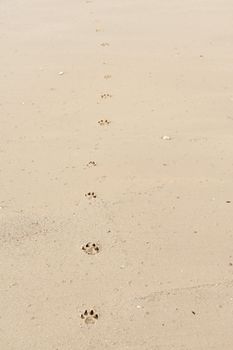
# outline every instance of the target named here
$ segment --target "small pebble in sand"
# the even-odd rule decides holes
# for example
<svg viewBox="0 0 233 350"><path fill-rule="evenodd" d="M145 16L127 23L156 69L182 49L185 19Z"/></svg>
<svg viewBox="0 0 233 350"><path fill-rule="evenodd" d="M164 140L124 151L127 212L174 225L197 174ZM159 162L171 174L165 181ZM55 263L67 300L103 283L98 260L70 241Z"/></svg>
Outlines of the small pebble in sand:
<svg viewBox="0 0 233 350"><path fill-rule="evenodd" d="M65 72L61 71L57 74L60 75L64 75L64 73Z"/></svg>
<svg viewBox="0 0 233 350"><path fill-rule="evenodd" d="M167 141L171 140L171 137L167 135L163 135L165 136L162 136L162 140L166 140Z"/></svg>

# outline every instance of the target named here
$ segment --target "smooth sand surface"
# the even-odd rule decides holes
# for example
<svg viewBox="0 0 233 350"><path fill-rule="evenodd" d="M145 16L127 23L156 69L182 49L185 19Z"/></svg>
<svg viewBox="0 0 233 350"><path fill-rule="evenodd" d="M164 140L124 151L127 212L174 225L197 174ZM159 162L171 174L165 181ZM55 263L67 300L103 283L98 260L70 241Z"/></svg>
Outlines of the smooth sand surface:
<svg viewBox="0 0 233 350"><path fill-rule="evenodd" d="M0 350L231 350L233 346L233 224L233 0L70 0L2 0L0 4L0 222ZM100 249L81 250L87 242L95 243ZM92 309L98 314L98 318L81 314ZM108 120L111 124L99 125L100 119ZM92 198L84 195L94 191Z"/></svg>

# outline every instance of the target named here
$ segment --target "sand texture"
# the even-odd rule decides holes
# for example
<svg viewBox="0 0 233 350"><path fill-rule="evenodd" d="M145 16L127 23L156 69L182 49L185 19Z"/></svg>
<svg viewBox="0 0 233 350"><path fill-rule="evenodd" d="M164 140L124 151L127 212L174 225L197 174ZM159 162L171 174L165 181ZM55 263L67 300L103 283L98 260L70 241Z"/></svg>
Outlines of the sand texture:
<svg viewBox="0 0 233 350"><path fill-rule="evenodd" d="M227 0L13 0L0 0L0 283L0 350L233 350L233 71L233 0Z"/></svg>

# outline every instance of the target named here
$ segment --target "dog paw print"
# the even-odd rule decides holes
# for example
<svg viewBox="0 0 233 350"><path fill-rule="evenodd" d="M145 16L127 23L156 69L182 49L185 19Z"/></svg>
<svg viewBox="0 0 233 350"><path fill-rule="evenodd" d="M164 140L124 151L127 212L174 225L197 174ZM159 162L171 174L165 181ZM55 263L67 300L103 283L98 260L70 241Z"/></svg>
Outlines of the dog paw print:
<svg viewBox="0 0 233 350"><path fill-rule="evenodd" d="M107 42L104 42L100 44L102 47L109 47L111 45Z"/></svg>
<svg viewBox="0 0 233 350"><path fill-rule="evenodd" d="M109 120L105 119L105 120L102 119L98 121L98 124L101 126L105 126L110 124L111 122Z"/></svg>
<svg viewBox="0 0 233 350"><path fill-rule="evenodd" d="M103 93L105 94L101 94L101 99L105 99L112 98L112 95L108 93Z"/></svg>
<svg viewBox="0 0 233 350"><path fill-rule="evenodd" d="M99 253L100 251L100 247L98 243L94 243L88 242L86 245L82 246L82 250L87 254L90 255L95 255Z"/></svg>
<svg viewBox="0 0 233 350"><path fill-rule="evenodd" d="M110 79L113 77L109 74L105 74L107 75L104 75L104 79L107 79L105 80Z"/></svg>
<svg viewBox="0 0 233 350"><path fill-rule="evenodd" d="M94 161L90 161L87 163L87 167L96 167L97 165L98 164Z"/></svg>
<svg viewBox="0 0 233 350"><path fill-rule="evenodd" d="M97 194L96 196L95 192L89 192L85 194L85 197L89 199L93 199L97 198Z"/></svg>
<svg viewBox="0 0 233 350"><path fill-rule="evenodd" d="M81 319L84 320L85 324L90 325L90 324L94 324L99 317L99 316L93 309L89 311L87 310L86 309L82 315L81 313Z"/></svg>

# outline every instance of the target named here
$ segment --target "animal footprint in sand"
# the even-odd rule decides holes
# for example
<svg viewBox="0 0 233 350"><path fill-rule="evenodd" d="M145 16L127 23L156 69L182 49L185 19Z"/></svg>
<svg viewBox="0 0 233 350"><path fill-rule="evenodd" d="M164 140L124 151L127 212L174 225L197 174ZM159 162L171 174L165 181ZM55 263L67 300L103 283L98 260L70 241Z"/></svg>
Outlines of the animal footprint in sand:
<svg viewBox="0 0 233 350"><path fill-rule="evenodd" d="M87 254L90 255L95 255L99 253L100 251L100 247L98 243L94 243L88 242L86 245L82 246L82 250Z"/></svg>
<svg viewBox="0 0 233 350"><path fill-rule="evenodd" d="M106 74L105 76L104 74L104 79L107 79L105 80L110 79L111 79L112 76L110 74Z"/></svg>
<svg viewBox="0 0 233 350"><path fill-rule="evenodd" d="M111 122L109 120L105 119L105 120L102 119L98 121L98 124L101 126L105 126L110 124Z"/></svg>
<svg viewBox="0 0 233 350"><path fill-rule="evenodd" d="M89 161L91 162L87 163L87 167L93 167L97 166L96 162L94 161Z"/></svg>
<svg viewBox="0 0 233 350"><path fill-rule="evenodd" d="M107 42L104 42L100 44L102 47L107 47L111 45Z"/></svg>
<svg viewBox="0 0 233 350"><path fill-rule="evenodd" d="M165 135L162 137L161 136L162 140L169 141L173 138L169 137L171 136Z"/></svg>
<svg viewBox="0 0 233 350"><path fill-rule="evenodd" d="M88 312L88 310L85 310L83 314L81 314L80 318L84 320L84 321L87 325L94 324L99 317L99 316L93 309Z"/></svg>
<svg viewBox="0 0 233 350"><path fill-rule="evenodd" d="M93 192L89 192L85 194L85 198L86 197L89 199L93 199L97 198L97 195Z"/></svg>
<svg viewBox="0 0 233 350"><path fill-rule="evenodd" d="M105 99L112 98L112 95L108 93L103 93L105 94L101 94L101 99Z"/></svg>

